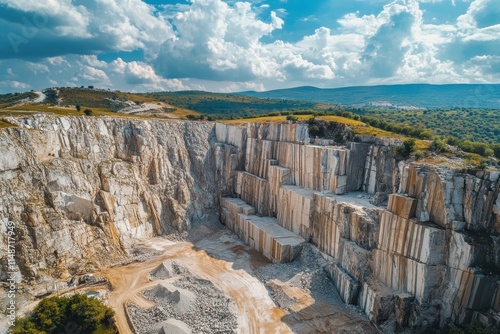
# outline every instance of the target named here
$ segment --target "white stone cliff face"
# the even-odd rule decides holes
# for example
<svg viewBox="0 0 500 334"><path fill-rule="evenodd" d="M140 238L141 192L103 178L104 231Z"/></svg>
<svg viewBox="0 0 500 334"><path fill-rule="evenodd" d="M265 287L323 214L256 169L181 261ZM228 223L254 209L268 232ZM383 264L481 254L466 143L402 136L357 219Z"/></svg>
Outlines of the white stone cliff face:
<svg viewBox="0 0 500 334"><path fill-rule="evenodd" d="M11 119L21 127L3 130L0 134L0 221L15 221L20 240L17 244L18 264L25 279L30 279L81 271L109 264L122 258L135 239L188 229L191 224L208 219L218 219L218 197L217 164L222 168L215 142L214 125L205 123L145 121L103 118L52 118L38 116L33 118ZM5 266L1 267L0 277L5 278Z"/></svg>
<svg viewBox="0 0 500 334"><path fill-rule="evenodd" d="M396 160L393 147L398 144L395 140L364 137L360 137L345 146L311 145L306 134L306 125L294 124L250 124L245 127L217 125L217 141L228 143L229 136L234 149L244 161L239 163L240 170L236 172L233 196L239 198L237 203L227 199L222 202L222 219L232 230L238 230L247 243L252 244L251 236L244 235L238 223L245 214L275 217L272 223L291 231L316 245L327 261L327 270L345 302L359 305L373 322L390 324L394 330L409 327L415 330L441 326L450 322L461 323L479 320L488 325L500 326L500 300L499 173L493 172L478 172L469 174L464 171L437 166L418 165ZM372 194L371 204L365 197Z"/></svg>
<svg viewBox="0 0 500 334"><path fill-rule="evenodd" d="M336 146L327 141L316 140L312 145L305 124L250 124L241 126L196 122L111 119L107 118L35 116L11 119L19 127L0 131L0 221L15 221L19 239L16 245L17 263L25 279L36 280L67 275L107 265L124 258L135 239L187 229L199 222L219 219L247 243L275 262L289 262L298 255L304 242L312 242L324 255L327 270L345 302L359 305L374 323L392 324L394 330L408 327L417 330L453 322L462 323L477 319L485 323L500 325L500 194L499 174L492 172L469 173L444 167L420 165L396 160L393 148L398 142L390 139L359 137L354 142ZM6 258L2 258L0 276L5 279Z"/></svg>

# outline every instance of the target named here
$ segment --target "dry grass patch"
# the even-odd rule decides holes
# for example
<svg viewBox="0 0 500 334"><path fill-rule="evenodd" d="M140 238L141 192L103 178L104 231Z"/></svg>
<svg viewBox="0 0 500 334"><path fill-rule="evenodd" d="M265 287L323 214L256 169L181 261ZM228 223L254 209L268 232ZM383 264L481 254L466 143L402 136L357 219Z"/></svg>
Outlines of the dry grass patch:
<svg viewBox="0 0 500 334"><path fill-rule="evenodd" d="M152 116L137 114L129 114L114 112L107 108L94 108L81 105L80 110L82 111L78 111L73 107L59 107L47 105L36 105L26 105L8 108L0 111L0 116L21 116L36 113L41 113L52 114L62 116L74 116L97 117L105 117L135 119L141 119L145 120L160 119L166 120L181 119L190 114L199 115L198 113L188 109L180 108L176 108L175 111L169 112L159 112ZM83 111L87 109L92 110L92 116L86 116Z"/></svg>
<svg viewBox="0 0 500 334"><path fill-rule="evenodd" d="M341 117L341 116L328 115L326 116L317 116L317 119L328 121L333 121L344 124L348 125L356 134L373 136L382 137L389 137L402 139L406 138L404 136L391 132L370 126L360 121L355 120L348 118ZM229 120L225 120L221 122L231 124L243 124L252 122L259 123L271 122L276 123L282 122L286 120L286 116L268 116L264 117L258 117L245 119ZM313 117L312 115L294 115L300 120L307 120Z"/></svg>
<svg viewBox="0 0 500 334"><path fill-rule="evenodd" d="M2 120L0 120L0 129L5 128L11 128L16 126L14 125L9 123Z"/></svg>

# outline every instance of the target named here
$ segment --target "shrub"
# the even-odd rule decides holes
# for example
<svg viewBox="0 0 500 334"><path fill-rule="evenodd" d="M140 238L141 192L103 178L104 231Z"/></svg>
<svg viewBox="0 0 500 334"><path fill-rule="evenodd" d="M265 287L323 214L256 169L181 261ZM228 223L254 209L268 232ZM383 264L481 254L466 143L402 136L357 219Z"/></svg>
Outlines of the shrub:
<svg viewBox="0 0 500 334"><path fill-rule="evenodd" d="M294 122L296 122L298 120L298 116L292 115L287 115L286 118L286 120L290 120Z"/></svg>
<svg viewBox="0 0 500 334"><path fill-rule="evenodd" d="M89 116L93 115L93 111L90 109L85 109L84 111L85 115Z"/></svg>
<svg viewBox="0 0 500 334"><path fill-rule="evenodd" d="M491 147L494 152L494 155L495 157L500 159L500 144L492 144Z"/></svg>
<svg viewBox="0 0 500 334"><path fill-rule="evenodd" d="M309 133L310 137L314 137L319 136L321 132L318 126L314 125L310 127L309 128Z"/></svg>
<svg viewBox="0 0 500 334"><path fill-rule="evenodd" d="M81 110L81 107L78 103L75 107L78 112Z"/></svg>
<svg viewBox="0 0 500 334"><path fill-rule="evenodd" d="M420 160L424 158L424 153L421 151L416 151L415 154L415 158L416 160Z"/></svg>
<svg viewBox="0 0 500 334"><path fill-rule="evenodd" d="M54 105L58 103L58 95L56 90L54 89L48 89L42 92L46 95L45 102L46 103Z"/></svg>
<svg viewBox="0 0 500 334"><path fill-rule="evenodd" d="M405 140L402 145L395 148L395 151L405 159L409 158L412 153L413 153L415 149L416 141L414 138L410 138L406 140Z"/></svg>
<svg viewBox="0 0 500 334"><path fill-rule="evenodd" d="M457 146L459 141L457 138L453 137L449 136L451 137L446 138L446 140L448 144L453 146Z"/></svg>
<svg viewBox="0 0 500 334"><path fill-rule="evenodd" d="M66 333L70 325L74 332L78 332L82 334L91 333L98 329L102 329L110 333L117 333L113 318L114 314L113 310L103 304L99 300L79 294L68 297L52 297L43 299L35 308L31 315L24 318L17 319L14 326L11 331L12 334L24 334L29 333L33 334L52 333Z"/></svg>
<svg viewBox="0 0 500 334"><path fill-rule="evenodd" d="M483 160L482 158L478 167L479 169L484 170L488 167L488 165L487 160L483 158Z"/></svg>
<svg viewBox="0 0 500 334"><path fill-rule="evenodd" d="M446 150L446 144L445 140L441 139L435 139L431 144L429 148L430 150L438 153L441 152L445 152Z"/></svg>

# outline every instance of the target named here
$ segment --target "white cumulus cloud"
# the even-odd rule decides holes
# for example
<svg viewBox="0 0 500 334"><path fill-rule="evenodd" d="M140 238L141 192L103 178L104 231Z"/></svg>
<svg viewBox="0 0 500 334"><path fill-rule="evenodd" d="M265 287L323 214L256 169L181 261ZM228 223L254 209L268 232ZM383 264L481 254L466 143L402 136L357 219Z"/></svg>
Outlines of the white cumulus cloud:
<svg viewBox="0 0 500 334"><path fill-rule="evenodd" d="M315 27L307 34L292 40L281 40L275 37L290 26L291 12L285 15L271 4L255 1L191 0L185 3L156 6L149 5L140 0L66 0L41 2L32 0L0 0L0 20L5 38L0 39L0 56L2 67L11 70L0 75L0 91L10 91L15 86L22 88L43 88L47 82L56 82L62 85L77 86L91 84L136 91L202 89L218 91L259 90L297 85L312 85L324 87L386 83L425 82L436 83L459 82L498 82L500 78L500 8L497 0L468 0L459 4L469 8L445 23L427 22L423 8L453 6L449 0L378 0L380 11L363 14L357 12L332 15L335 25L321 26L318 15L297 15L309 19L296 21ZM99 57L107 52L140 50L144 57L133 60L121 56ZM24 19L31 22L31 31L18 22Z"/></svg>

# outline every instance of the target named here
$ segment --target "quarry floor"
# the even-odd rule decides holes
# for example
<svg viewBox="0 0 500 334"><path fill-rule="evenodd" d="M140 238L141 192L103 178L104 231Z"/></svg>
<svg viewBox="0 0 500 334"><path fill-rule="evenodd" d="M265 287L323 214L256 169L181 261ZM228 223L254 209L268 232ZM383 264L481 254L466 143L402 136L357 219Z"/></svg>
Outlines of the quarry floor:
<svg viewBox="0 0 500 334"><path fill-rule="evenodd" d="M359 309L344 304L321 266L321 259L311 246L307 245L298 259L289 264L273 264L259 253L247 246L228 230L199 225L187 238L174 241L161 237L144 240L137 245L142 251L148 250L157 255L143 262L136 262L127 265L105 269L96 274L107 277L112 286L108 295L108 303L115 310L119 332L123 334L132 333L125 312L125 303L130 302L144 309L152 308L155 304L142 296L141 292L155 286L159 282L150 280L150 272L165 260L174 260L196 277L211 281L213 285L234 302L233 310L237 320L237 327L230 332L255 334L262 333L374 333L378 332Z"/></svg>

